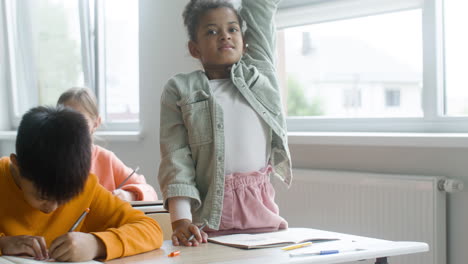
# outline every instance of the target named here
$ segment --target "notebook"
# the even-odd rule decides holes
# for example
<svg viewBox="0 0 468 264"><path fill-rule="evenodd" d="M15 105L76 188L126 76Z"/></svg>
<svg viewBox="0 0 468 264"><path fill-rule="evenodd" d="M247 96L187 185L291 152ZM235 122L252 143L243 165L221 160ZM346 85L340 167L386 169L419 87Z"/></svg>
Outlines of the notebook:
<svg viewBox="0 0 468 264"><path fill-rule="evenodd" d="M163 201L162 200L159 200L155 201L134 201L130 202L133 208L137 209L145 213L146 214L153 213L157 213L168 212L164 209L163 205Z"/></svg>
<svg viewBox="0 0 468 264"><path fill-rule="evenodd" d="M317 232L317 230L305 228L288 228L290 229L275 232L251 234L236 234L213 237L209 237L208 240L210 242L224 245L238 248L251 249L277 247L285 246L298 243L309 242L313 242L318 243L322 242L335 241L339 239L330 235L324 235L323 232Z"/></svg>
<svg viewBox="0 0 468 264"><path fill-rule="evenodd" d="M47 260L43 261L35 260L31 258L24 257L8 256L0 256L0 264L35 264L46 263L67 264L74 264L72 263L79 264L102 264L102 262L94 261L94 260L83 262L58 262L51 260Z"/></svg>
<svg viewBox="0 0 468 264"><path fill-rule="evenodd" d="M163 201L162 200L158 200L156 201L131 201L130 203L133 207L146 206L152 206L163 205Z"/></svg>

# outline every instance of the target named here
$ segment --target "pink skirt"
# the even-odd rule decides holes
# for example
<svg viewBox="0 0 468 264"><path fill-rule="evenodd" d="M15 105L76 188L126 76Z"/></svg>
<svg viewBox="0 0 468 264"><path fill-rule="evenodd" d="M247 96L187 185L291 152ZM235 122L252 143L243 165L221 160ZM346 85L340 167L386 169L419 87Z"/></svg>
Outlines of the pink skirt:
<svg viewBox="0 0 468 264"><path fill-rule="evenodd" d="M205 230L210 236L237 233L252 233L276 231L280 229L286 229L288 226L287 222L279 215L279 210L277 205L274 201L275 193L274 189L269 179L269 174L272 170L270 165L267 168L257 171L246 173L234 173L225 176L225 186L222 215L219 230L214 230L206 228Z"/></svg>

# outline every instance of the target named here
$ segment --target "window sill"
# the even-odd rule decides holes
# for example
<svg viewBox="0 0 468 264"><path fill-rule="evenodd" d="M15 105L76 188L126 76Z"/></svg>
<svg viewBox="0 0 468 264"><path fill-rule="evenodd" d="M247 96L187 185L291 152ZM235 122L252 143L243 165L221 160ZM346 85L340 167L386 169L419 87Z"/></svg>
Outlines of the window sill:
<svg viewBox="0 0 468 264"><path fill-rule="evenodd" d="M376 133L354 132L289 132L288 135L289 144L294 145L330 145L353 146L387 146L410 147L436 147L459 148L468 148L468 133ZM97 138L108 141L133 142L140 141L143 137L140 131L98 131L96 134ZM0 131L0 141L14 141L16 138L16 131Z"/></svg>
<svg viewBox="0 0 468 264"><path fill-rule="evenodd" d="M97 131L95 134L95 138L97 138L97 140L112 141L129 142L135 142L140 141L143 137L141 132L139 131ZM15 141L17 132L15 131L0 131L0 141Z"/></svg>
<svg viewBox="0 0 468 264"><path fill-rule="evenodd" d="M143 137L141 131L97 131L95 134L95 138L100 139L102 139L106 141L124 141L135 142L140 141Z"/></svg>
<svg viewBox="0 0 468 264"><path fill-rule="evenodd" d="M410 147L429 147L452 148L468 148L468 133L393 133L349 132L289 132L288 135L289 145L329 145L352 146L387 146Z"/></svg>
<svg viewBox="0 0 468 264"><path fill-rule="evenodd" d="M0 141L7 141L12 140L14 141L16 137L16 131L0 131Z"/></svg>

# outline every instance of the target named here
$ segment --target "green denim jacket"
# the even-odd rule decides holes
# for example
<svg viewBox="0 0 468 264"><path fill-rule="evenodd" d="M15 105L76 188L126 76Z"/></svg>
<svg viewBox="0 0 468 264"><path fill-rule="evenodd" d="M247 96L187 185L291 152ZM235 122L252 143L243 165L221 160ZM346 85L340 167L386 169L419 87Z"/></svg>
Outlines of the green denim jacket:
<svg viewBox="0 0 468 264"><path fill-rule="evenodd" d="M194 223L207 222L209 228L218 229L222 212L224 191L224 137L222 108L217 102L210 88L208 78L202 70L186 74L178 74L168 81L161 96L160 139L161 160L158 177L166 209L168 198L179 196L191 198L191 206ZM279 0L243 0L241 14L248 27L245 36L245 42L249 45L246 54L231 68L231 78L234 84L256 112L263 118L270 128L271 144L270 163L273 169L273 174L289 186L292 180L291 161L287 141L287 130L280 97L280 92L276 74L274 57L276 30L274 24L274 18Z"/></svg>

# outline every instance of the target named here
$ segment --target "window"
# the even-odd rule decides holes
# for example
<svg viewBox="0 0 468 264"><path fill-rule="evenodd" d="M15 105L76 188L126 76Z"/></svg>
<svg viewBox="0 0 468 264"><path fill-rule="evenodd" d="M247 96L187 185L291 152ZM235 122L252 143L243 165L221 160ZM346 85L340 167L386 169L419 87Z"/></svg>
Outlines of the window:
<svg viewBox="0 0 468 264"><path fill-rule="evenodd" d="M39 104L43 104L54 105L63 90L73 86L84 86L84 78L81 54L80 27L78 1L62 1L42 0L40 1L17 1L18 6L23 2L25 10L30 10L30 17L18 18L29 24L23 26L24 31L18 30L18 44L23 44L30 53L23 56L27 63L32 63L34 68L25 68L30 71L24 74L30 74L38 90ZM23 38L30 38L29 43L21 43ZM33 57L29 60L26 55ZM28 26L30 29L29 33L27 30Z"/></svg>
<svg viewBox="0 0 468 264"><path fill-rule="evenodd" d="M138 40L138 6L134 0L106 0L104 11L105 22L104 35L105 43L104 47L105 57L105 90L106 94L105 99L105 107L106 119L111 122L127 122L138 121L139 117L139 64L138 57L139 53Z"/></svg>
<svg viewBox="0 0 468 264"><path fill-rule="evenodd" d="M464 1L444 0L444 6L445 58L445 72L446 76L445 83L445 114L449 116L468 116L468 79L466 78L468 66L468 35L463 33L468 22L468 18L466 14L468 10L468 2Z"/></svg>
<svg viewBox="0 0 468 264"><path fill-rule="evenodd" d="M87 86L95 92L99 102L101 115L108 129L136 129L139 117L138 50L138 2L130 0L97 1L93 0L54 0L24 1L4 0L3 14L6 18L6 35L8 59L9 83L11 98L12 119L16 127L22 114L29 108L39 104L55 105L60 93L73 86Z"/></svg>
<svg viewBox="0 0 468 264"><path fill-rule="evenodd" d="M316 100L322 100L322 112L324 116L333 117L392 117L391 113L382 110L385 106L383 101L379 100L384 91L385 87L393 83L401 83L411 93L416 93L420 96L414 103L420 109L405 109L406 116L421 116L421 85L422 79L421 10L413 10L326 22L284 29L285 63L286 79L295 79L306 98L311 101ZM343 104L336 103L343 93ZM288 111L288 115L292 116L296 114ZM365 97L361 99L361 90ZM376 99L380 102L380 106L376 103Z"/></svg>
<svg viewBox="0 0 468 264"><path fill-rule="evenodd" d="M468 20L464 14L468 9L468 5L463 1L445 0L445 25L442 17L443 7L438 0L419 1L415 0L344 0L315 1L311 0L297 1L291 0L284 3L280 8L277 17L278 34L277 45L279 77L283 91L289 131L436 132L468 132L468 122L458 122L468 115L468 82L464 77L468 62L468 37L461 33ZM441 33L444 24L445 35Z"/></svg>

